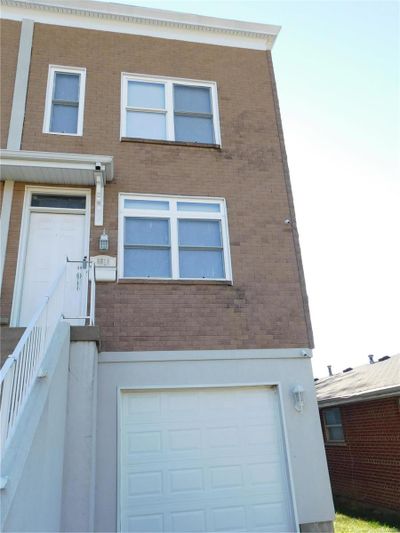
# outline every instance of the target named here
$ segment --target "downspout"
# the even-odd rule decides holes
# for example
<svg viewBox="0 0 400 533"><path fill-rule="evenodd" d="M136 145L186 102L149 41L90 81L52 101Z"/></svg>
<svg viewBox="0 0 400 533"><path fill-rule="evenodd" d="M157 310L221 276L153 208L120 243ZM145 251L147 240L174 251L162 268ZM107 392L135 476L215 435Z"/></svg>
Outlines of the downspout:
<svg viewBox="0 0 400 533"><path fill-rule="evenodd" d="M24 119L30 66L34 24L33 20L23 19L21 25L19 48L17 63L13 97L7 144L7 150L20 150L22 137ZM5 179L2 203L1 217L0 244L0 292L2 286L11 214L13 195L14 181Z"/></svg>

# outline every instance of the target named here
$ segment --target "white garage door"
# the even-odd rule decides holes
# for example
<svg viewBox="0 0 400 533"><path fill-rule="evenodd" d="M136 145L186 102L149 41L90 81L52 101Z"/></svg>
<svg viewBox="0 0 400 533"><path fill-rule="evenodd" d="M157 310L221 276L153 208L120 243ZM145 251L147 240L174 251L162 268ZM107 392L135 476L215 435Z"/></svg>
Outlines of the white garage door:
<svg viewBox="0 0 400 533"><path fill-rule="evenodd" d="M234 388L190 389L127 393L122 394L120 426L120 529L125 532L195 532L236 531L285 532L296 530L288 480L277 393L274 387L242 387Z"/></svg>

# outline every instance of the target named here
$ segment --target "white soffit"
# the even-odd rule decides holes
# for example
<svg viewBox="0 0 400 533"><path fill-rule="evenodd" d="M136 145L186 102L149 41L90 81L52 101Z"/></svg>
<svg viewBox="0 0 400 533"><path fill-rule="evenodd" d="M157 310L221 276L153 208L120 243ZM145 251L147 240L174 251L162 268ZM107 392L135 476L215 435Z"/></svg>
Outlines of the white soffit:
<svg viewBox="0 0 400 533"><path fill-rule="evenodd" d="M47 183L65 185L96 185L96 177L101 173L104 183L113 180L113 156L96 155L22 151L0 150L0 162L1 180L22 181L32 183Z"/></svg>
<svg viewBox="0 0 400 533"><path fill-rule="evenodd" d="M122 33L209 44L259 50L270 50L280 30L280 26L224 19L114 3L104 3L91 0L1 0L2 7L1 18L14 20L31 19L36 22L56 25Z"/></svg>

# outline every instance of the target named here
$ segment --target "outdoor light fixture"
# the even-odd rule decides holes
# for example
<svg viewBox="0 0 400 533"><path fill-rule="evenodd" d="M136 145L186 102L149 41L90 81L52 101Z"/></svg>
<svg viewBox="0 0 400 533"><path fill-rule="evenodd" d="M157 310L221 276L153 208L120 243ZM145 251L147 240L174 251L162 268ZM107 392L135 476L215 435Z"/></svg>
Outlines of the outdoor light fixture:
<svg viewBox="0 0 400 533"><path fill-rule="evenodd" d="M102 251L107 251L109 248L109 238L104 228L102 233L99 239L99 249Z"/></svg>
<svg viewBox="0 0 400 533"><path fill-rule="evenodd" d="M304 387L301 385L296 385L292 390L293 397L294 401L294 407L299 413L303 412L304 402Z"/></svg>

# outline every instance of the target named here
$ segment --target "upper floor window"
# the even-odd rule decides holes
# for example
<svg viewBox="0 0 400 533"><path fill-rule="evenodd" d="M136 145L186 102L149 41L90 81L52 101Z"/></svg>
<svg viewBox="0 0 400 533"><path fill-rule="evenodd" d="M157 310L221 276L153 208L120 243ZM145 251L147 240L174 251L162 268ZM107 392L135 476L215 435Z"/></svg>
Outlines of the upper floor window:
<svg viewBox="0 0 400 533"><path fill-rule="evenodd" d="M119 221L119 277L124 278L149 278L231 280L231 271L225 201L222 199L208 198L201 199L190 197L138 196L127 194L120 194Z"/></svg>
<svg viewBox="0 0 400 533"><path fill-rule="evenodd" d="M220 138L216 83L190 80L174 79L161 79L153 77L145 77L137 75L122 74L121 133L121 137L199 143L220 145Z"/></svg>
<svg viewBox="0 0 400 533"><path fill-rule="evenodd" d="M49 65L49 69L46 99L44 123L43 132L50 133L81 136L83 131L83 119L85 88L86 69L82 68L73 68Z"/></svg>
<svg viewBox="0 0 400 533"><path fill-rule="evenodd" d="M327 408L322 411L324 427L325 437L326 442L330 443L345 442L344 434L341 417L341 412L339 407L333 407L331 408Z"/></svg>

